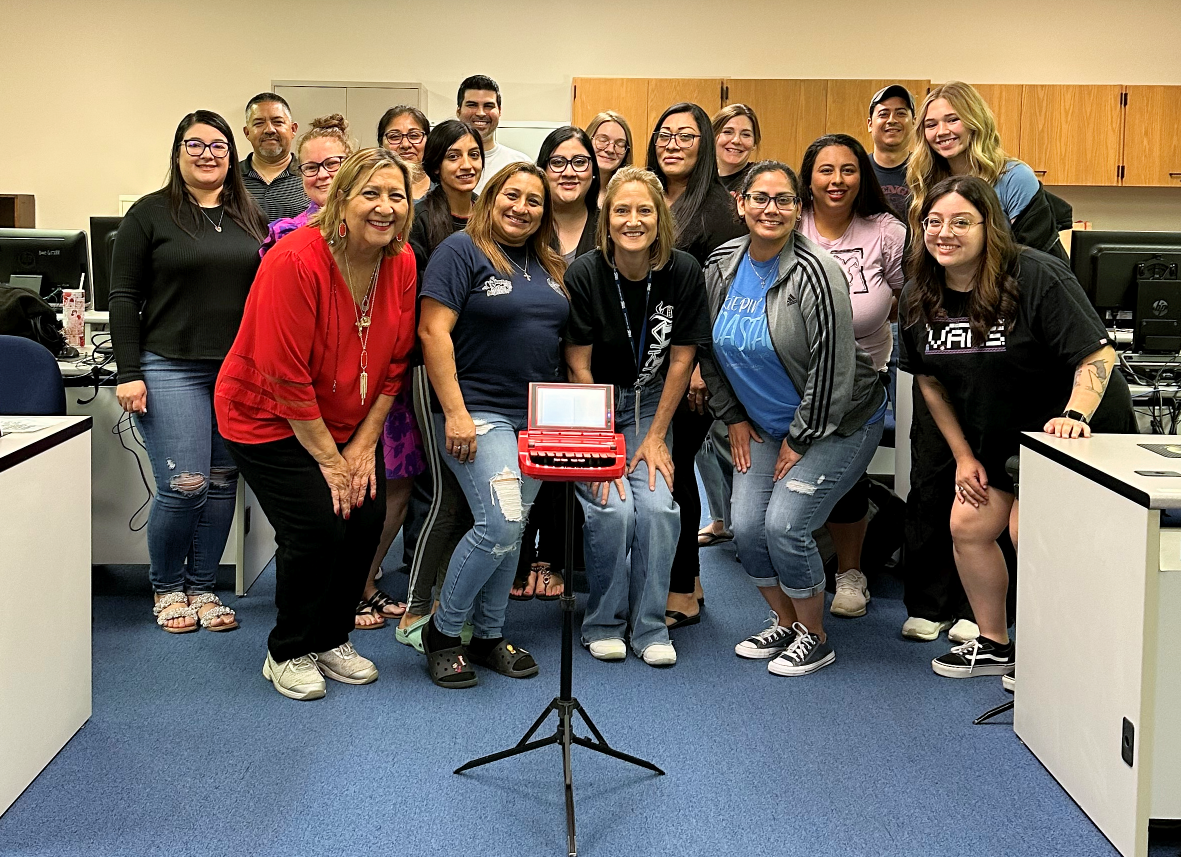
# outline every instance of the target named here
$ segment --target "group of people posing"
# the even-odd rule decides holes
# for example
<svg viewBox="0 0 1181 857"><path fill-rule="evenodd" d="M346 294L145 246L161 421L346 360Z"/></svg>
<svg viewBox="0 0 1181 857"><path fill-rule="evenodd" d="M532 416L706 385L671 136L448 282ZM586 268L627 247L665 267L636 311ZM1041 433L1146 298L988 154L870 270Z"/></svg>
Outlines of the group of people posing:
<svg viewBox="0 0 1181 857"><path fill-rule="evenodd" d="M742 565L771 609L770 622L734 647L778 675L804 676L836 660L824 623L825 569L812 533L827 524L840 564L832 614L863 616L870 591L859 566L870 500L865 472L887 424L894 358L918 380L912 496L929 565L902 633L918 640L976 622L932 668L949 677L1013 673L1007 606L1008 568L998 540L1006 530L1016 544L1014 484L1004 467L1024 429L1072 437L1133 428L1130 399L1102 324L1064 263L1046 193L1026 165L1004 155L989 108L966 83L936 86L918 109L903 86L886 87L868 105L872 155L852 135L825 135L806 148L799 167L755 158L762 133L754 110L735 103L710 117L695 103L669 106L642 141L616 111L550 133L535 162L495 141L502 95L492 79L475 75L458 88L456 117L433 126L416 107L394 107L381 118L375 147L357 148L343 116L319 117L300 135L283 98L266 92L248 102L245 132L254 152L239 163L232 129L221 116L201 109L182 118L173 137L168 185L133 205L116 236L110 307L121 405L138 420L158 484L148 528L155 620L168 633L234 630L238 619L212 592L241 474L276 530L277 614L262 672L282 695L303 700L324 697L327 679L365 685L379 673L350 643L350 633L398 620L397 640L422 651L431 681L448 689L475 686L479 668L522 679L539 673L534 657L502 635L509 598L555 598L569 582L532 557L536 529L563 540L540 483L519 472L516 437L526 426L531 381L613 384L617 430L627 437L628 471L619 481L577 486L589 596L580 636L594 658L673 666L677 657L669 632L701 621L699 544L733 536ZM401 529L412 547L408 604L378 588L382 559ZM716 525L701 532L695 458L707 477ZM967 604L946 595L957 572ZM946 540L945 576L939 566L939 521Z"/></svg>

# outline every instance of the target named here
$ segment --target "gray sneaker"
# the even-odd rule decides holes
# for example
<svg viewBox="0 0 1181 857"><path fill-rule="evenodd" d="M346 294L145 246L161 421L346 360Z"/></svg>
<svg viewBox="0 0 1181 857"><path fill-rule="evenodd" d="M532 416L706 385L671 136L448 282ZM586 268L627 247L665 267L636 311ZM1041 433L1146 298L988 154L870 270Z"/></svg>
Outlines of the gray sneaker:
<svg viewBox="0 0 1181 857"><path fill-rule="evenodd" d="M792 626L796 633L796 637L786 650L768 664L768 671L773 674L784 676L802 676L819 670L835 661L835 653L829 641L821 642L818 635L810 632L801 623L797 622Z"/></svg>
<svg viewBox="0 0 1181 857"><path fill-rule="evenodd" d="M326 692L326 685L323 677L310 656L301 656L284 661L275 661L268 651L262 670L263 677L272 682L276 690L283 695L294 700L313 700L323 698Z"/></svg>
<svg viewBox="0 0 1181 857"><path fill-rule="evenodd" d="M371 683L378 678L378 671L373 662L358 654L351 643L347 642L326 652L315 653L311 655L323 676L341 682L356 685Z"/></svg>

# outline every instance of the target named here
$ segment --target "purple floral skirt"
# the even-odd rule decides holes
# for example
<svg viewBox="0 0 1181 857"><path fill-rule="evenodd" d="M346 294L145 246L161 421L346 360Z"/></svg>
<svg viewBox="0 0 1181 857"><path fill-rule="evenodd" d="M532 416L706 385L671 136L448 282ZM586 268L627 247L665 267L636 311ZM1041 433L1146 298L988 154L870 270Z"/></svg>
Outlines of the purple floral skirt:
<svg viewBox="0 0 1181 857"><path fill-rule="evenodd" d="M385 423L382 438L387 479L399 479L413 477L424 471L426 466L424 444L413 413L411 386L408 382L395 398Z"/></svg>

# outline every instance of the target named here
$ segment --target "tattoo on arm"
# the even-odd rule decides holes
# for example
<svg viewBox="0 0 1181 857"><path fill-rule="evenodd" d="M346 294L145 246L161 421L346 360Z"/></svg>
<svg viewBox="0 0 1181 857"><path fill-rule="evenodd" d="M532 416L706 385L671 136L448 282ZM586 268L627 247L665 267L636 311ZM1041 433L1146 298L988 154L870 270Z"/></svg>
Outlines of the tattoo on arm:
<svg viewBox="0 0 1181 857"><path fill-rule="evenodd" d="M1109 371L1104 361L1097 359L1082 365L1075 372L1075 385L1101 396L1103 395L1109 379Z"/></svg>

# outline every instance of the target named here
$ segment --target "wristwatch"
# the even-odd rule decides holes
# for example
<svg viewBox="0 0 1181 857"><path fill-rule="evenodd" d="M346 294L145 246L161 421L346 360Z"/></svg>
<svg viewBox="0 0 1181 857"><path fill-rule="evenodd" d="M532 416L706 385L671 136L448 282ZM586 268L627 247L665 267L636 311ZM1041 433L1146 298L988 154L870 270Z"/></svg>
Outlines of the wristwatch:
<svg viewBox="0 0 1181 857"><path fill-rule="evenodd" d="M1085 414L1079 411L1067 409L1061 415L1061 417L1073 420L1084 424L1088 424L1088 419Z"/></svg>

